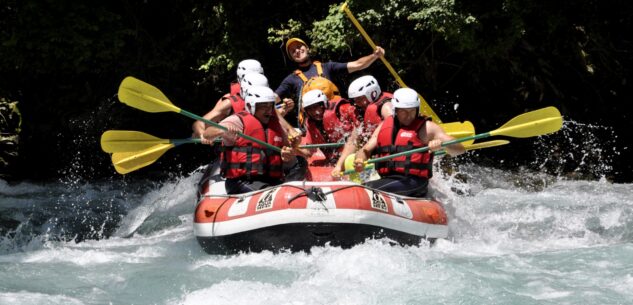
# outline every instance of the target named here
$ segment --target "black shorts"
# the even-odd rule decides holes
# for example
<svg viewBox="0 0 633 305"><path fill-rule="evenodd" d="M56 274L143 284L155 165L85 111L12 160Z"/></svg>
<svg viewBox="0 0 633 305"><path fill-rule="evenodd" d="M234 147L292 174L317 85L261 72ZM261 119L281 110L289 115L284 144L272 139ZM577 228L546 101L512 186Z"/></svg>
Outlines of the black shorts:
<svg viewBox="0 0 633 305"><path fill-rule="evenodd" d="M417 176L393 175L389 175L377 180L367 182L363 185L379 190L389 192L400 195L414 197L422 197L426 196L428 188L428 179Z"/></svg>
<svg viewBox="0 0 633 305"><path fill-rule="evenodd" d="M264 177L259 177L251 180L242 178L226 179L225 186L227 194L240 194L260 190L272 186L281 184L281 180L277 179L270 178Z"/></svg>

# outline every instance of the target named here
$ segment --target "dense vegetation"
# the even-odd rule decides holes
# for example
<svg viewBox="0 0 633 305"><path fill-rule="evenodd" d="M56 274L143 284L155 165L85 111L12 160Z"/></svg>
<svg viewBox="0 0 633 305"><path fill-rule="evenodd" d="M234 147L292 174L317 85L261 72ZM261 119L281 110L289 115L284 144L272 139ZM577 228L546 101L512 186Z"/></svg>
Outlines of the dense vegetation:
<svg viewBox="0 0 633 305"><path fill-rule="evenodd" d="M261 61L273 87L295 67L284 57L283 41L292 35L307 38L318 58L345 62L370 53L369 47L346 17L338 11L339 1L135 1L5 0L0 6L0 98L6 101L16 101L22 115L19 155L12 168L13 178L45 179L71 175L89 178L107 177L113 174L107 154L100 152L98 140L102 132L109 129L141 130L164 138L183 138L189 135L191 121L174 114L147 114L118 103L115 95L120 81L127 75L133 75L158 87L178 106L198 114L204 114L227 88L234 75L234 65L243 58L255 58ZM516 114L550 105L557 106L565 116L576 121L614 127L621 155L615 161L613 175L619 181L631 179L631 166L624 156L629 155L630 111L622 109L631 99L632 42L630 36L633 5L630 1L579 1L499 0L471 1L433 0L350 1L350 7L372 38L387 50L387 57L408 85L419 90L445 121L471 120L480 132L491 130ZM190 146L174 150L161 159L161 164L143 170L137 175L192 170L211 156L209 148ZM393 79L379 62L368 70L381 81L383 89L396 89ZM497 156L518 159L530 152L514 142L511 147L500 151ZM339 80L343 89L350 79ZM566 170L577 170L577 166L570 165Z"/></svg>

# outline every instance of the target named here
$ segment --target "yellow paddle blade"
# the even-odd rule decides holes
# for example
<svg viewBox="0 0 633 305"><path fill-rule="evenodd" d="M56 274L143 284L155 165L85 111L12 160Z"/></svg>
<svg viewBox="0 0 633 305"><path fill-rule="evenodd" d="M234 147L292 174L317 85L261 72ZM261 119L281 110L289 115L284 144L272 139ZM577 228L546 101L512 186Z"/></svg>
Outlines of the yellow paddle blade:
<svg viewBox="0 0 633 305"><path fill-rule="evenodd" d="M100 141L102 150L108 153L110 153L140 151L159 144L170 144L170 139L161 139L145 133L137 131L117 130L110 130L103 133Z"/></svg>
<svg viewBox="0 0 633 305"><path fill-rule="evenodd" d="M354 170L354 166L355 154L351 154L346 157L346 158L344 162L344 166L345 172L349 171ZM350 181L358 183L362 183L359 173L355 172L350 173L348 177Z"/></svg>
<svg viewBox="0 0 633 305"><path fill-rule="evenodd" d="M112 162L117 172L121 174L126 174L128 173L149 165L155 162L159 158L168 150L176 145L170 144L159 144L141 151L133 152L121 152L112 154Z"/></svg>
<svg viewBox="0 0 633 305"><path fill-rule="evenodd" d="M460 138L469 137L475 135L475 129L473 125L469 120L464 122L454 122L439 124L446 133L451 136L455 138ZM474 139L463 142L463 145L469 145L473 143Z"/></svg>
<svg viewBox="0 0 633 305"><path fill-rule="evenodd" d="M439 117L432 109L426 100L419 94L418 95L418 96L421 102L420 105L419 109L419 113L420 113L429 117L432 117L435 122L439 123L443 123ZM405 87L407 86L402 86Z"/></svg>
<svg viewBox="0 0 633 305"><path fill-rule="evenodd" d="M118 93L118 97L120 101L130 106L144 111L153 113L170 111L178 113L182 110L171 103L167 97L157 88L133 77L127 77L121 82Z"/></svg>
<svg viewBox="0 0 633 305"><path fill-rule="evenodd" d="M473 144L469 145L464 145L465 150L467 151L486 148L494 147L508 144L511 142L507 140L489 140L491 141L487 141Z"/></svg>
<svg viewBox="0 0 633 305"><path fill-rule="evenodd" d="M548 107L522 114L512 119L496 130L489 132L490 136L502 135L520 138L524 138L543 135L555 132L562 128L562 118L560 113L556 107Z"/></svg>
<svg viewBox="0 0 633 305"><path fill-rule="evenodd" d="M506 140L490 140L492 141L487 141L473 144L469 145L464 145L465 150L468 151L498 146L509 144L510 141ZM445 149L434 152L434 156L441 156L447 154L447 151Z"/></svg>

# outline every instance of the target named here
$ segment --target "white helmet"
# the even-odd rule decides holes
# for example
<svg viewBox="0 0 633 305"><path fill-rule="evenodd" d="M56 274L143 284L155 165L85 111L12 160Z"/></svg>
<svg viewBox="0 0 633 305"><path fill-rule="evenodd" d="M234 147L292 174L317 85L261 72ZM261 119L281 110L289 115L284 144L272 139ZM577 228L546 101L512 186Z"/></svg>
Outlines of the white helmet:
<svg viewBox="0 0 633 305"><path fill-rule="evenodd" d="M256 86L260 86L269 87L269 84L267 79L263 74L255 73L250 72L250 73L243 75L242 79L240 82L240 93L242 97L246 97L246 92L245 92L248 87Z"/></svg>
<svg viewBox="0 0 633 305"><path fill-rule="evenodd" d="M302 100L302 108L304 109L312 105L316 104L320 102L324 104L322 105L327 108L327 98L326 94L322 91L318 89L314 89L314 90L309 91L303 95Z"/></svg>
<svg viewBox="0 0 633 305"><path fill-rule="evenodd" d="M252 59L247 59L240 62L237 67L237 78L240 83L245 74L250 73L256 73L263 74L264 72L263 68L260 62L256 60Z"/></svg>
<svg viewBox="0 0 633 305"><path fill-rule="evenodd" d="M255 112L257 102L258 103L266 103L275 102L276 96L272 89L262 86L253 86L248 88L245 99L246 105L246 110L252 114L256 113Z"/></svg>
<svg viewBox="0 0 633 305"><path fill-rule="evenodd" d="M350 85L348 89L348 98L354 98L364 96L371 102L375 102L379 97L381 93L381 90L377 80L371 75L367 75L359 78L353 81Z"/></svg>
<svg viewBox="0 0 633 305"><path fill-rule="evenodd" d="M400 88L393 93L393 97L391 101L394 112L396 108L419 108L420 104L420 100L416 91L410 88Z"/></svg>

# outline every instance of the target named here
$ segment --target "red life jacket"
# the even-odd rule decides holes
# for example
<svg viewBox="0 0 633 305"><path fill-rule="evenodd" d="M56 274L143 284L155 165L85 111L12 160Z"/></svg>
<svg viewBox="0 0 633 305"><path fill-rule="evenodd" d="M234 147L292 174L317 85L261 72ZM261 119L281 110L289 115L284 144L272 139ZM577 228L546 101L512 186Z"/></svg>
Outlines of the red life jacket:
<svg viewBox="0 0 633 305"><path fill-rule="evenodd" d="M239 82L235 81L230 83L230 95L236 95L234 96L240 95L241 91L241 87Z"/></svg>
<svg viewBox="0 0 633 305"><path fill-rule="evenodd" d="M323 118L323 128L328 137L329 143L337 142L350 134L360 123L355 113L355 107L347 100L338 97L330 101L331 108L325 111Z"/></svg>
<svg viewBox="0 0 633 305"><path fill-rule="evenodd" d="M307 117L305 121L306 135L306 143L313 144L318 144L329 143L325 136L321 133L321 131L315 122L309 117Z"/></svg>
<svg viewBox="0 0 633 305"><path fill-rule="evenodd" d="M329 143L329 137L323 134L319 127L314 120L307 116L304 122L306 131L306 134L304 140L305 144L320 144ZM340 151L336 148L319 148L325 157L325 160L321 160L315 161L311 158L309 161L311 166L325 166L332 162L336 162L338 158L335 152Z"/></svg>
<svg viewBox="0 0 633 305"><path fill-rule="evenodd" d="M429 118L420 116L408 126L400 126L396 121L397 119L392 116L385 119L378 134L377 147L374 152L378 155L371 158L381 157L418 148L427 146L428 143L422 142L419 138L419 130L424 127ZM413 175L425 178L432 178L432 168L433 154L429 151L421 153L416 153L406 156L402 156L375 163L375 168L381 176L396 174Z"/></svg>
<svg viewBox="0 0 633 305"><path fill-rule="evenodd" d="M373 133L377 127L383 120L381 113L381 110L384 103L392 99L393 93L383 92L377 101L367 106L363 118L363 123L364 127L363 132L363 136L369 138Z"/></svg>
<svg viewBox="0 0 633 305"><path fill-rule="evenodd" d="M245 177L249 179L256 177L283 178L282 162L280 153L264 147L257 143L238 137L234 145L229 147L225 146L221 156L222 162L222 172L225 178L234 178ZM241 120L244 126L244 130L242 133L280 148L283 146L283 138L284 132L276 116L272 116L266 129L259 120L248 112L243 111L236 114Z"/></svg>
<svg viewBox="0 0 633 305"><path fill-rule="evenodd" d="M225 94L222 99L228 99L231 101L232 113L236 114L241 112L246 111L244 99L238 94L237 95L229 94Z"/></svg>

